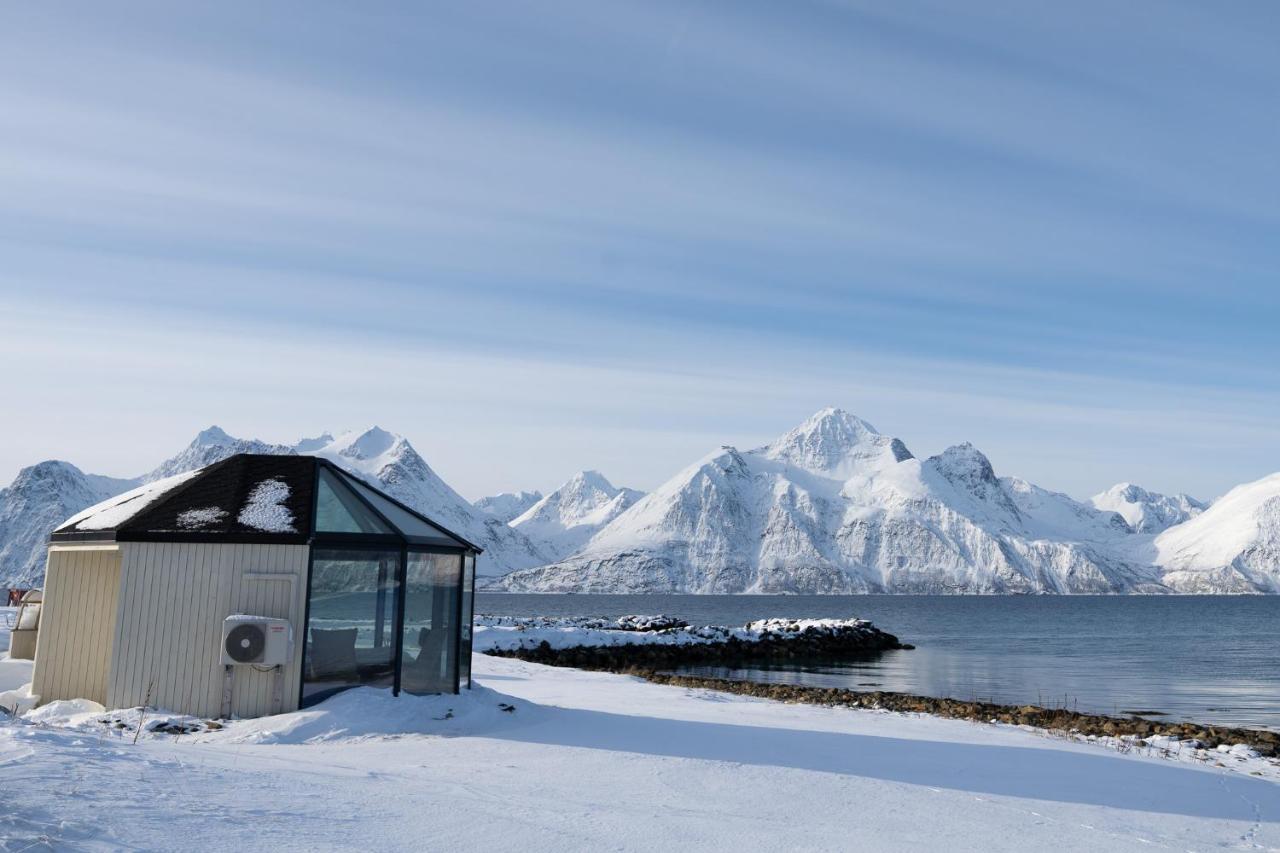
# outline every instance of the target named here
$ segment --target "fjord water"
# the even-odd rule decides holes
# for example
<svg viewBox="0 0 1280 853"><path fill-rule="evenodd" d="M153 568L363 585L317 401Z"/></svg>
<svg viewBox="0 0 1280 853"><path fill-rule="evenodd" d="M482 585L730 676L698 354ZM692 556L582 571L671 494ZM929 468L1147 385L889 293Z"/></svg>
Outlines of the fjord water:
<svg viewBox="0 0 1280 853"><path fill-rule="evenodd" d="M1280 596L704 596L682 595L529 595L480 593L476 611L498 615L605 616L664 613L697 624L739 625L763 617L861 617L917 648L887 652L872 660L838 664L801 663L745 669L693 666L682 673L869 691L880 690L1010 704L1063 705L1084 712L1111 714L1139 713L1156 718L1280 730Z"/></svg>

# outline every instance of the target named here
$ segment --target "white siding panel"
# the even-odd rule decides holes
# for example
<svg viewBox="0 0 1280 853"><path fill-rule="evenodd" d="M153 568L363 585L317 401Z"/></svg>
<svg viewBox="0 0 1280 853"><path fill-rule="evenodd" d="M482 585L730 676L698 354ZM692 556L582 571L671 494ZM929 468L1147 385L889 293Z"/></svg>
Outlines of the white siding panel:
<svg viewBox="0 0 1280 853"><path fill-rule="evenodd" d="M85 698L104 703L111 657L120 579L121 558L119 552L96 547L83 549L66 548L50 549L33 679L33 690L45 702L61 699Z"/></svg>
<svg viewBox="0 0 1280 853"><path fill-rule="evenodd" d="M117 630L117 653L112 672L108 704L116 708L142 705L149 684L154 682L150 705L207 717L220 714L224 670L219 661L223 619L230 614L241 613L291 619L295 638L294 660L285 668L282 710L295 710L301 673L301 621L308 554L307 545L132 543L123 566L121 613ZM234 668L232 713L237 716L256 716L271 712L272 674L242 665ZM277 575L294 580L264 579L250 575Z"/></svg>

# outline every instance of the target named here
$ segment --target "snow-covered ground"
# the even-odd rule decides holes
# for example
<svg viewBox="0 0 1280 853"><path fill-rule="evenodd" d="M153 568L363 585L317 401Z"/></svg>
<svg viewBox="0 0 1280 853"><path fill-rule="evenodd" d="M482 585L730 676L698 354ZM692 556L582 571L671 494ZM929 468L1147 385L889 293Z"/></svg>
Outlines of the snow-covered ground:
<svg viewBox="0 0 1280 853"><path fill-rule="evenodd" d="M0 850L333 850L337 849L490 850L949 850L1179 850L1280 848L1280 789L1273 764L1224 755L1208 765L1131 754L1039 736L1034 732L919 716L795 705L651 684L638 679L476 656L477 689L464 696L394 698L370 688L345 693L314 709L183 736L144 734L134 745L132 731L96 723L107 713L69 714L65 706L0 725ZM26 679L30 664L0 660L0 690Z"/></svg>

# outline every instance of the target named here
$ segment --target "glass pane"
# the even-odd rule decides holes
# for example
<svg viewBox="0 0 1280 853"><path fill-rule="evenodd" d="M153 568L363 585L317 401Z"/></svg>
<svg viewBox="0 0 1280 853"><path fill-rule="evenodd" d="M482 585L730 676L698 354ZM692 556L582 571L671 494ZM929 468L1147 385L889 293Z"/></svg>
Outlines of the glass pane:
<svg viewBox="0 0 1280 853"><path fill-rule="evenodd" d="M456 691L459 632L458 628L462 559L460 555L409 553L408 558L401 689L413 693L451 693Z"/></svg>
<svg viewBox="0 0 1280 853"><path fill-rule="evenodd" d="M406 511L357 479L351 478L350 485L360 491L361 495L367 500L385 517L400 529L404 535L444 540L462 547L461 543L439 528Z"/></svg>
<svg viewBox="0 0 1280 853"><path fill-rule="evenodd" d="M471 688L472 633L474 613L475 555L469 554L464 557L464 565L461 592L462 597L461 610L462 621L460 634L461 640L459 656L459 684Z"/></svg>
<svg viewBox="0 0 1280 853"><path fill-rule="evenodd" d="M308 622L304 653L303 705L310 704L348 687L363 685L389 687L393 686L396 606L398 586L399 551L316 550L313 556Z"/></svg>
<svg viewBox="0 0 1280 853"><path fill-rule="evenodd" d="M391 534L395 532L379 519L327 468L321 467L318 480L317 508L315 528L317 532L368 533Z"/></svg>

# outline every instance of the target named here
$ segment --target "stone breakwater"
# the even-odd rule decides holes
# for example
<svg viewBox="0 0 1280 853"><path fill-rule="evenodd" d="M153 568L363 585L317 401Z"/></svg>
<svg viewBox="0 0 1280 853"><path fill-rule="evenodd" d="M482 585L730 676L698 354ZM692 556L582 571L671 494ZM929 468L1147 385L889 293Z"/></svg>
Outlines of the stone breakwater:
<svg viewBox="0 0 1280 853"><path fill-rule="evenodd" d="M545 640L536 643L528 642L518 646L483 649L486 654L551 665L603 671L655 670L688 665L737 665L788 660L850 660L892 649L909 649L913 647L861 620L833 625L809 625L777 619L747 625L748 636L739 636L722 629L693 629L725 631L723 635L691 642L639 642L604 645L555 645Z"/></svg>
<svg viewBox="0 0 1280 853"><path fill-rule="evenodd" d="M476 650L492 655L551 665L635 675L659 684L720 691L787 702L929 714L950 718L1019 725L1098 738L1164 738L1186 747L1212 750L1244 744L1264 757L1280 757L1280 732L1147 719L1138 715L1124 717L1089 714L1062 708L1009 705L879 691L860 691L681 675L669 671L680 667L706 665L732 668L770 662L852 660L912 646L862 620L762 620L737 629L713 627L694 628L666 617L624 617L618 620L570 620L576 630L605 629L608 644L584 644L557 633L555 644L541 638L540 627L565 625L565 620L531 618L492 620L495 626L517 629L518 639L508 645ZM633 632L634 640L618 641L618 633Z"/></svg>

